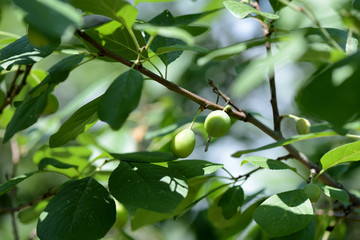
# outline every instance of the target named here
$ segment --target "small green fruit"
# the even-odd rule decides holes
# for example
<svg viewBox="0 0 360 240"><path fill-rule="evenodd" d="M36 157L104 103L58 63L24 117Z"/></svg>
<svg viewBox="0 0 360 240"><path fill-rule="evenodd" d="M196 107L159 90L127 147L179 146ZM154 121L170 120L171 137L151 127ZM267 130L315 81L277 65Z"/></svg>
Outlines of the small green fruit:
<svg viewBox="0 0 360 240"><path fill-rule="evenodd" d="M206 117L204 126L208 134L213 137L219 137L223 136L228 133L231 127L231 120L227 113L223 111L219 110L217 110L212 112Z"/></svg>
<svg viewBox="0 0 360 240"><path fill-rule="evenodd" d="M305 134L310 133L310 129L311 125L309 121L307 119L303 118L299 118L296 122L296 129L299 135L300 134Z"/></svg>
<svg viewBox="0 0 360 240"><path fill-rule="evenodd" d="M196 140L194 132L190 129L185 129L176 134L172 142L171 147L172 151L177 157L184 158L188 157L193 151L195 147L195 144Z"/></svg>
<svg viewBox="0 0 360 240"><path fill-rule="evenodd" d="M58 109L59 107L59 103L55 95L53 94L49 94L48 97L46 106L43 112L43 113L48 115L51 114L55 113Z"/></svg>
<svg viewBox="0 0 360 240"><path fill-rule="evenodd" d="M316 184L312 183L308 183L303 189L304 192L310 200L311 202L315 202L319 199L321 191L320 187Z"/></svg>

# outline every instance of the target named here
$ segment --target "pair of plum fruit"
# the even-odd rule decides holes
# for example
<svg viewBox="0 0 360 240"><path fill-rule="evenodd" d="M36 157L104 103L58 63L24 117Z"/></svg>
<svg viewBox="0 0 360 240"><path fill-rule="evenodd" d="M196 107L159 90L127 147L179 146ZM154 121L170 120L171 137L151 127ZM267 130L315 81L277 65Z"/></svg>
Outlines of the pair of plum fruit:
<svg viewBox="0 0 360 240"><path fill-rule="evenodd" d="M215 110L208 115L205 120L204 125L205 129L209 136L216 137L220 137L225 135L230 130L231 124L231 119L225 111L219 110ZM177 157L181 158L185 158L189 156L193 151L195 147L196 138L194 133L191 128L187 128L177 133L173 139L171 146L172 151Z"/></svg>

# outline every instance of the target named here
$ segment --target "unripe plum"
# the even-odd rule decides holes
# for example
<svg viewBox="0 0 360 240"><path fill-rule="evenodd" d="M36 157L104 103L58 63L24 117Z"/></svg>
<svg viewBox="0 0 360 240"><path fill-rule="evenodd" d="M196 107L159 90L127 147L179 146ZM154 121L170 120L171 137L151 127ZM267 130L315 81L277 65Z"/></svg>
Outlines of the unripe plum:
<svg viewBox="0 0 360 240"><path fill-rule="evenodd" d="M177 133L173 139L171 146L172 151L177 157L184 158L188 157L193 151L195 147L195 144L196 140L194 132L190 129L185 129Z"/></svg>
<svg viewBox="0 0 360 240"><path fill-rule="evenodd" d="M311 124L310 123L307 119L303 118L299 118L296 122L296 129L299 135L300 134L305 134L310 133L310 128Z"/></svg>
<svg viewBox="0 0 360 240"><path fill-rule="evenodd" d="M219 137L223 136L228 133L231 127L231 120L227 113L221 110L217 110L212 112L206 117L204 126L208 134L213 137Z"/></svg>

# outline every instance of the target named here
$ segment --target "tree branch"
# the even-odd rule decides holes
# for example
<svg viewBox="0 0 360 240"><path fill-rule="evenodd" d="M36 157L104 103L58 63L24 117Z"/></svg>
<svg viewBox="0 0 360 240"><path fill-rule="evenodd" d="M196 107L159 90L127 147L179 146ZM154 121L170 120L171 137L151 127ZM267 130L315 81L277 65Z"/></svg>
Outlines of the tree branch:
<svg viewBox="0 0 360 240"><path fill-rule="evenodd" d="M270 87L271 97L270 102L272 107L273 113L273 119L274 129L275 131L280 133L281 119L278 108L277 99L276 88L275 75L275 71L274 66L272 63L269 67L268 72L269 83ZM266 51L268 57L272 55L271 44L271 37L272 33L271 28L272 23L270 20L270 26L266 25L263 21L261 21L262 25L263 33L265 39L265 43ZM251 5L257 10L261 12L261 8L258 1L257 0L251 3Z"/></svg>
<svg viewBox="0 0 360 240"><path fill-rule="evenodd" d="M102 56L107 56L129 67L131 67L164 86L170 90L175 92L195 102L204 108L212 110L223 110L224 107L207 100L161 77L140 65L134 65L134 63L122 57L117 55L99 44L84 32L77 30L76 32L78 36L89 43L97 49ZM271 129L255 118L250 114L244 111L237 111L231 108L227 113L233 118L253 124L255 126L275 140L279 141L284 139L280 132ZM312 162L303 154L291 145L285 145L284 148L296 159L309 169L315 169L318 174L321 170L320 167ZM348 193L350 197L350 201L355 205L360 206L360 199L350 193L340 184L333 179L327 174L325 173L319 176L319 179L325 184L333 187L342 189Z"/></svg>

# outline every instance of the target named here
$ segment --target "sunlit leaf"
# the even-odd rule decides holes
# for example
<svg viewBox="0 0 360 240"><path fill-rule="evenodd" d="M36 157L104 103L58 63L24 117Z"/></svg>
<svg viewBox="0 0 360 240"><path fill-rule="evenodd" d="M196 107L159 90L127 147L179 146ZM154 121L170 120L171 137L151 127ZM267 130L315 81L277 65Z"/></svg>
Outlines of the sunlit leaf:
<svg viewBox="0 0 360 240"><path fill-rule="evenodd" d="M81 0L70 0L70 3L74 6L81 9L83 11L106 16L120 22L128 27L131 27L135 21L138 12L136 8L126 1L124 0L89 0L85 1Z"/></svg>
<svg viewBox="0 0 360 240"><path fill-rule="evenodd" d="M273 170L289 170L296 171L296 169L289 166L283 162L276 160L270 159L265 157L253 156L245 156L243 159L242 164L241 162L242 165L246 163L251 163L262 168Z"/></svg>
<svg viewBox="0 0 360 240"><path fill-rule="evenodd" d="M323 156L320 160L323 168L320 174L327 170L329 168L345 162L358 161L360 160L360 141L359 141L351 143L347 144L346 144L331 150L324 155Z"/></svg>
<svg viewBox="0 0 360 240"><path fill-rule="evenodd" d="M283 192L272 196L263 202L257 209L254 214L254 219L267 234L271 237L276 237L285 236L301 230L307 227L314 217L314 214L311 202L310 201L302 190L291 190L293 191Z"/></svg>
<svg viewBox="0 0 360 240"><path fill-rule="evenodd" d="M279 17L278 15L264 12L261 12L250 6L246 4L241 2L231 1L224 1L223 3L227 10L236 17L241 19L246 17L250 14L254 13L269 19L278 19Z"/></svg>

